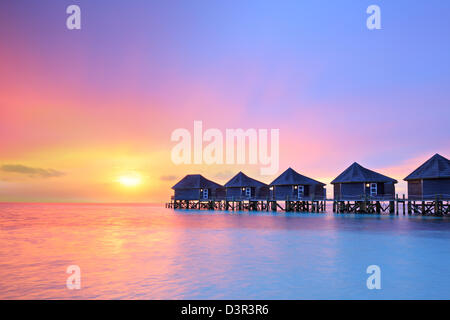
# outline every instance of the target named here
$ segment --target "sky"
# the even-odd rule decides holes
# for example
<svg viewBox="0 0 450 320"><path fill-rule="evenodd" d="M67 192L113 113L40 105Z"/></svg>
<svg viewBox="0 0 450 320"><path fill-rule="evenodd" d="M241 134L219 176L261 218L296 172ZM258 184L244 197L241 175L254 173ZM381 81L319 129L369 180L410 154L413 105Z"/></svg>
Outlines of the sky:
<svg viewBox="0 0 450 320"><path fill-rule="evenodd" d="M3 0L0 4L0 201L41 202L166 202L172 193L171 187L186 174L197 173L223 184L240 170L268 184L288 167L327 184L327 191L331 195L330 181L355 161L368 168L397 179L397 193L406 193L405 177L435 153L450 157L450 64L449 59L450 1L405 1L354 0L324 1L263 1L221 1L211 0L177 1L73 0L49 1ZM260 175L260 164L174 164L170 156L176 142L170 140L173 131L182 127L193 133L193 123L201 120L205 129L280 129L279 171L272 175ZM369 30L366 26L367 6L377 4L381 10L381 30ZM68 30L66 8L73 3L81 7L81 30Z"/></svg>

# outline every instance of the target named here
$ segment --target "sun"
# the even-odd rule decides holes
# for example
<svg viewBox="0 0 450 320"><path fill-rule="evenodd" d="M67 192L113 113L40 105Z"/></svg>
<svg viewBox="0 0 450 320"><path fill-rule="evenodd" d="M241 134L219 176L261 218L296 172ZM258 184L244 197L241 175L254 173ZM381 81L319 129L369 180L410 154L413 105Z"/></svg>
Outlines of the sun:
<svg viewBox="0 0 450 320"><path fill-rule="evenodd" d="M140 175L138 174L126 174L128 175L123 175L119 177L118 176L117 182L118 182L124 186L127 187L134 187L138 186L142 183L142 179Z"/></svg>

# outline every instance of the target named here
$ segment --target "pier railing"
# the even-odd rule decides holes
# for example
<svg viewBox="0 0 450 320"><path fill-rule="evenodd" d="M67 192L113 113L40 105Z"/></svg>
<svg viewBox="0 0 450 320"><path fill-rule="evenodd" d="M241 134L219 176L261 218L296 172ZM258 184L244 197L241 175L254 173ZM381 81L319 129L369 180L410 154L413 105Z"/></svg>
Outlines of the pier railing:
<svg viewBox="0 0 450 320"><path fill-rule="evenodd" d="M334 200L339 201L391 201L395 199L395 198L394 194L389 194L369 195L344 195L346 194L335 197Z"/></svg>
<svg viewBox="0 0 450 320"><path fill-rule="evenodd" d="M450 195L443 194L435 195L428 195L416 198L413 196L406 198L404 194L401 198L397 195L387 194L374 196L365 195L359 196L344 196L340 198L328 199L324 197L316 198L314 196L308 197L292 197L288 196L284 199L274 199L271 195L267 197L249 197L241 196L200 198L196 199L177 199L177 197L171 197L171 202L166 204L166 208L183 209L233 210L277 211L277 208L283 211L312 212L325 212L327 202L332 202L333 206L333 212L340 213L377 213L398 214L402 211L403 215L407 214L424 215L434 215L445 216L450 215Z"/></svg>

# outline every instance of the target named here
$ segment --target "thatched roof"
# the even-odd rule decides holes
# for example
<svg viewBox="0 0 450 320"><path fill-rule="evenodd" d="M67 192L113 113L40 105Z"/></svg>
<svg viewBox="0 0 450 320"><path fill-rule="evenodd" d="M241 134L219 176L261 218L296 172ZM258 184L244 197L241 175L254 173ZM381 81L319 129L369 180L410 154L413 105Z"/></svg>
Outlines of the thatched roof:
<svg viewBox="0 0 450 320"><path fill-rule="evenodd" d="M376 172L363 167L355 162L330 183L334 184L338 183L367 182L378 182L383 183L390 182L397 183L397 180L391 178L383 175Z"/></svg>
<svg viewBox="0 0 450 320"><path fill-rule="evenodd" d="M267 186L266 184L251 178L241 172L239 172L239 173L229 180L224 186L227 187L260 187Z"/></svg>
<svg viewBox="0 0 450 320"><path fill-rule="evenodd" d="M436 154L428 160L404 179L404 180L427 179L446 178L450 178L450 160L438 154Z"/></svg>
<svg viewBox="0 0 450 320"><path fill-rule="evenodd" d="M320 185L324 186L325 184L315 180L302 175L297 172L291 168L289 168L285 171L270 184L271 185Z"/></svg>
<svg viewBox="0 0 450 320"><path fill-rule="evenodd" d="M223 188L223 186L205 178L202 175L198 174L192 174L190 175L186 175L185 177L172 187L172 189L201 189L205 188L206 189Z"/></svg>

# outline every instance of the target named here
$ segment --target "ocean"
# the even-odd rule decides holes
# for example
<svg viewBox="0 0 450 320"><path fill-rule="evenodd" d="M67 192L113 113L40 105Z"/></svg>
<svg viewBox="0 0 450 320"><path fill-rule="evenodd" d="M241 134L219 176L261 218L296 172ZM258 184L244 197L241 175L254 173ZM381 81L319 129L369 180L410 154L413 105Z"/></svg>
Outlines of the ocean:
<svg viewBox="0 0 450 320"><path fill-rule="evenodd" d="M374 215L249 212L176 211L155 205L71 204L39 204L1 203L0 211L0 299L450 299L450 275L447 270L450 260L450 218ZM379 266L381 289L367 289L367 279L372 275L367 273L367 268L372 265ZM79 266L80 289L68 289L67 284L69 266Z"/></svg>

